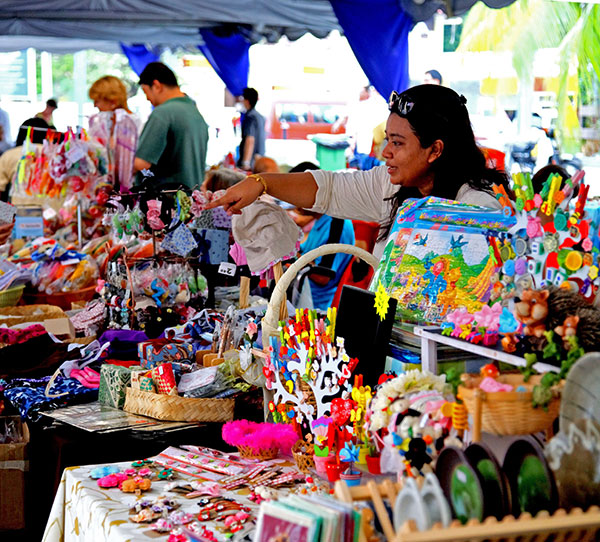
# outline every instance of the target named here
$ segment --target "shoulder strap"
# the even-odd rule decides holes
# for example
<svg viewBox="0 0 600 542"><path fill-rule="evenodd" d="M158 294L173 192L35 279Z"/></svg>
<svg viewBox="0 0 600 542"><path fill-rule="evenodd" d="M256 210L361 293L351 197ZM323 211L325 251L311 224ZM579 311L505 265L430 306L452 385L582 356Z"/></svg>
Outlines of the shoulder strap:
<svg viewBox="0 0 600 542"><path fill-rule="evenodd" d="M344 220L337 218L333 218L330 225L329 236L326 244L339 243L340 241L344 225ZM322 257L319 266L328 268L332 270L334 259L337 254L330 254Z"/></svg>

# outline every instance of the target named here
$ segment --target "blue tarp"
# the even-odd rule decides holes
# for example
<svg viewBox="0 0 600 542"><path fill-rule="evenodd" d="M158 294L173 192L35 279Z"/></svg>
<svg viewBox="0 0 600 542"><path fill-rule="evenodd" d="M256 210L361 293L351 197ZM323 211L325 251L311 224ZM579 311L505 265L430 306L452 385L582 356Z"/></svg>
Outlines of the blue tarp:
<svg viewBox="0 0 600 542"><path fill-rule="evenodd" d="M403 10L397 0L330 0L337 18L360 65L372 84L386 100L392 90L404 91L409 86L408 63L408 34L413 25L413 21Z"/></svg>
<svg viewBox="0 0 600 542"><path fill-rule="evenodd" d="M160 60L160 51L152 49L143 44L134 44L128 45L121 42L121 48L123 52L127 57L132 70L139 76L147 64Z"/></svg>
<svg viewBox="0 0 600 542"><path fill-rule="evenodd" d="M249 51L250 43L240 33L234 32L229 35L218 35L210 29L201 29L200 32L204 41L203 45L198 46L208 61L223 81L230 92L235 96L240 96L248 83L249 61Z"/></svg>

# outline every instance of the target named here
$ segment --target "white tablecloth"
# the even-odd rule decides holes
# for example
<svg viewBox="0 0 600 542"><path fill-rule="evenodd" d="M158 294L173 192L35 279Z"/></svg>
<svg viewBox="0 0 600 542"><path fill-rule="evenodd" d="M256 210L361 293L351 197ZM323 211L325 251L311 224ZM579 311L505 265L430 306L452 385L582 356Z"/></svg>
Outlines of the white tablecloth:
<svg viewBox="0 0 600 542"><path fill-rule="evenodd" d="M98 465L65 468L41 542L108 542L159 541L168 539L168 532L161 535L150 529L147 524L137 524L129 520L129 505L135 501L136 496L130 493L124 493L117 488L103 489L98 486L97 481L89 477L90 471ZM151 490L142 494L141 498L152 500L162 495L176 499L181 505L180 510L196 514L199 512L198 499L186 499L181 495L165 492L165 485L169 482L153 480ZM258 507L248 499L249 489L242 489L222 493L223 496L232 497L253 509L255 518ZM221 540L227 539L215 529L216 522L203 522ZM113 464L125 469L131 467L131 462ZM179 478L193 480L194 478L179 474ZM286 461L280 463L287 468L293 465Z"/></svg>

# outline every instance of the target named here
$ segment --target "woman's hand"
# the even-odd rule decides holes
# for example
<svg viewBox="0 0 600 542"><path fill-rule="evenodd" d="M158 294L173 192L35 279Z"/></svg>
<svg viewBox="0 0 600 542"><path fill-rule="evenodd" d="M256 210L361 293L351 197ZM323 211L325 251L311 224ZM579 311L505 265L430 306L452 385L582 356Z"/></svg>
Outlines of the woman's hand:
<svg viewBox="0 0 600 542"><path fill-rule="evenodd" d="M14 222L9 223L0 225L0 245L5 244L10 238L12 234L14 226Z"/></svg>
<svg viewBox="0 0 600 542"><path fill-rule="evenodd" d="M230 215L237 214L241 214L241 209L253 203L263 192L263 184L255 178L246 177L245 179L227 190L224 196L209 203L205 208L210 209L220 206Z"/></svg>

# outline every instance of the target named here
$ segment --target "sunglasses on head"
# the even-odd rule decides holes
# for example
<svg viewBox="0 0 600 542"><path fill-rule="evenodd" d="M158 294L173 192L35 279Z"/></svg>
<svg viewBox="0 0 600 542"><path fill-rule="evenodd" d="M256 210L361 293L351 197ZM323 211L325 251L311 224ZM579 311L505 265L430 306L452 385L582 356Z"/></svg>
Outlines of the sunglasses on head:
<svg viewBox="0 0 600 542"><path fill-rule="evenodd" d="M396 91L392 91L388 101L388 106L390 111L398 114L402 116L405 116L410 113L413 108L415 104L409 96L405 94L401 94Z"/></svg>

